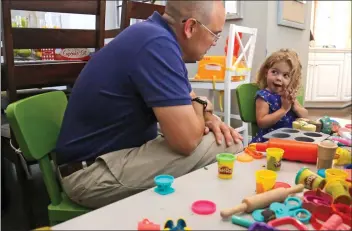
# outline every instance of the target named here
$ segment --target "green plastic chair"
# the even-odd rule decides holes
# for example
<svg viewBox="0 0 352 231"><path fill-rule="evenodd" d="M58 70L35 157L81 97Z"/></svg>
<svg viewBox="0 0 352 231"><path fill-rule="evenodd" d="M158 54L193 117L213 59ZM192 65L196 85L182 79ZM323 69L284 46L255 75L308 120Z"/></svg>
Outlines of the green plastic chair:
<svg viewBox="0 0 352 231"><path fill-rule="evenodd" d="M50 156L51 152L54 150L61 126L63 117L67 104L67 98L63 91L56 91L37 95L14 102L9 105L6 110L6 114L11 128L21 151L27 160L37 160L39 164L51 203L48 207L49 222L51 226L78 216L90 211L90 209L85 208L76 204L70 200L60 187L56 177Z"/></svg>
<svg viewBox="0 0 352 231"><path fill-rule="evenodd" d="M299 89L298 93L296 98L299 103L303 106L304 104L304 88L303 87Z"/></svg>
<svg viewBox="0 0 352 231"><path fill-rule="evenodd" d="M258 127L256 122L256 118L255 97L256 93L259 89L259 87L254 83L245 83L247 84L242 84L236 88L236 94L240 117L242 121L249 123L250 123L251 127L251 134L253 138L256 135L258 131Z"/></svg>

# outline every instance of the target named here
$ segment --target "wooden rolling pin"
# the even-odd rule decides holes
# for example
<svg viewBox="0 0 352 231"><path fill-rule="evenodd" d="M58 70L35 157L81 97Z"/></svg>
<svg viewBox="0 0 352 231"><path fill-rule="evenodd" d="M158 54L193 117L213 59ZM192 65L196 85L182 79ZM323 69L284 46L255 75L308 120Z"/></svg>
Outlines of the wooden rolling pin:
<svg viewBox="0 0 352 231"><path fill-rule="evenodd" d="M225 209L220 212L221 217L226 218L233 215L237 213L245 212L249 213L257 209L262 209L268 207L271 203L276 202L282 202L291 194L302 192L304 188L304 184L299 184L289 188L278 188L262 193L247 197L247 198L243 199L241 204L235 207L229 209Z"/></svg>

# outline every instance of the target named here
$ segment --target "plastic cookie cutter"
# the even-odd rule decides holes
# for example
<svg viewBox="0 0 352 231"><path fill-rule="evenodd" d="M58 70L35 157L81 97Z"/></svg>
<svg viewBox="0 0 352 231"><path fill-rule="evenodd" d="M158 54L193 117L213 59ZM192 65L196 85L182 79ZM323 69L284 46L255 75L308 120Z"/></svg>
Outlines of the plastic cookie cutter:
<svg viewBox="0 0 352 231"><path fill-rule="evenodd" d="M159 175L154 178L154 181L157 186L154 190L157 193L161 195L165 195L173 193L175 190L171 186L174 180L174 177L170 175Z"/></svg>
<svg viewBox="0 0 352 231"><path fill-rule="evenodd" d="M281 217L283 218L276 219L269 222L268 221L268 225L273 226L271 227L278 228L280 226L287 225L291 225L295 227L295 230L308 230L308 229L303 223L296 219L291 217ZM280 228L279 230L281 230Z"/></svg>
<svg viewBox="0 0 352 231"><path fill-rule="evenodd" d="M344 204L332 204L332 209L334 213L340 216L343 220L343 222L351 227L352 227L352 207Z"/></svg>
<svg viewBox="0 0 352 231"><path fill-rule="evenodd" d="M249 147L245 148L244 152L245 150L245 154L246 153L251 156L255 159L260 159L264 157L265 156L261 153L256 151L251 148L247 148Z"/></svg>
<svg viewBox="0 0 352 231"><path fill-rule="evenodd" d="M184 219L180 218L179 218L175 226L174 221L170 219L165 222L164 229L162 230L177 231L189 231L192 229L186 225L186 221Z"/></svg>
<svg viewBox="0 0 352 231"><path fill-rule="evenodd" d="M284 203L275 202L270 205L268 209L260 209L253 211L252 215L254 219L255 220L261 222L267 222L274 219L285 217L292 217L304 223L308 223L311 217L311 213L307 210L302 208L302 202L300 198L296 197L287 197Z"/></svg>
<svg viewBox="0 0 352 231"><path fill-rule="evenodd" d="M249 162L253 161L253 157L251 156L246 153L242 153L242 154L236 156L236 160L239 162Z"/></svg>
<svg viewBox="0 0 352 231"><path fill-rule="evenodd" d="M159 224L155 224L151 222L147 219L143 219L142 221L138 223L138 230L160 230L160 226Z"/></svg>
<svg viewBox="0 0 352 231"><path fill-rule="evenodd" d="M280 230L276 229L273 227L267 224L260 222L256 222L252 224L248 229L250 231L278 231Z"/></svg>
<svg viewBox="0 0 352 231"><path fill-rule="evenodd" d="M303 197L303 202L302 207L313 213L316 211L322 211L327 210L327 211L331 210L331 205L333 201L333 200L332 196L328 194L323 192L319 189L317 190L312 190L304 192Z"/></svg>
<svg viewBox="0 0 352 231"><path fill-rule="evenodd" d="M312 227L316 230L351 230L351 226L345 223L344 222L342 218L339 215L335 214L331 214L331 215L327 217L324 215L323 217L320 212L314 212L312 216L311 223Z"/></svg>
<svg viewBox="0 0 352 231"><path fill-rule="evenodd" d="M322 226L320 229L321 230L351 230L351 227L348 225L344 224L342 219L339 215L335 214L333 214Z"/></svg>

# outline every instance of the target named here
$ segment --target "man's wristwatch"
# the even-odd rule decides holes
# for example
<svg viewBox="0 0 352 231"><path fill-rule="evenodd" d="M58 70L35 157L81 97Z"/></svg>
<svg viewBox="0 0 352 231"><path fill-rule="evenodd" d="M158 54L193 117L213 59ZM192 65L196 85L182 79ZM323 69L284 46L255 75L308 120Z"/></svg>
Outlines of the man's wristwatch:
<svg viewBox="0 0 352 231"><path fill-rule="evenodd" d="M198 97L194 98L191 100L194 101L203 105L204 109L205 110L208 104L207 101L203 100Z"/></svg>

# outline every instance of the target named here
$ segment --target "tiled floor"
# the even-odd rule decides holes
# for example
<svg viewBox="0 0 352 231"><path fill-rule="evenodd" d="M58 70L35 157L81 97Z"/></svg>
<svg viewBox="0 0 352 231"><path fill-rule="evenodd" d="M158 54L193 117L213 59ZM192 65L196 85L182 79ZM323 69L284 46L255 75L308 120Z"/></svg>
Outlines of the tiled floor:
<svg viewBox="0 0 352 231"><path fill-rule="evenodd" d="M7 207L4 213L2 213L1 230L23 230L21 223L21 217L19 216L21 209L17 200L18 196L18 189L15 184L16 180L16 176L13 168L10 164L6 164L6 183L5 187L8 193L7 192L6 196L2 199L7 201ZM36 197L31 201L35 208L34 210L37 226L39 227L48 225L47 212L47 207L49 200L40 172L38 165L32 167L33 175L33 187L32 191ZM347 119L351 119L351 107L339 110L333 109L309 109L309 119L317 119L325 115L332 117Z"/></svg>

